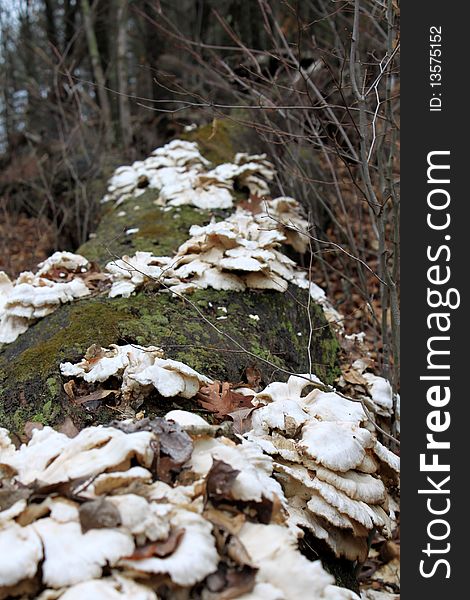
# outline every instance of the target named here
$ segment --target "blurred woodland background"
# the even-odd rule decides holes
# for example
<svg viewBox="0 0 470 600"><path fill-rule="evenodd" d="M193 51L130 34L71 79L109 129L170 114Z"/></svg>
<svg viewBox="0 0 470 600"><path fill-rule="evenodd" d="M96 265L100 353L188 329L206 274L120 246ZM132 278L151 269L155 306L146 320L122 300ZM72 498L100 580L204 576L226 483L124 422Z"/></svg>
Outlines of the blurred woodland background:
<svg viewBox="0 0 470 600"><path fill-rule="evenodd" d="M278 169L277 191L300 200L311 221L311 265L314 281L322 286L345 318L346 331L365 331L369 348L384 376L392 379L397 389L399 378L399 79L399 8L393 0L2 0L0 10L0 267L12 275L32 267L55 249L76 249L94 231L107 179L116 166L146 157L153 148L197 125L210 124L210 136L228 122L250 131L250 151L265 151Z"/></svg>

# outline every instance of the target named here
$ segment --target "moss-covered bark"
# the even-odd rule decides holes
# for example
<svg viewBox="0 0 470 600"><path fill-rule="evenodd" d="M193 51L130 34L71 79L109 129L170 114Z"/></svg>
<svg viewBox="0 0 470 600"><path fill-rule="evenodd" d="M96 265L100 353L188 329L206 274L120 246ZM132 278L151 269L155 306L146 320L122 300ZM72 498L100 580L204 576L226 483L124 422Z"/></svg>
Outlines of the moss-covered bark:
<svg viewBox="0 0 470 600"><path fill-rule="evenodd" d="M77 361L91 344L131 343L161 346L168 357L183 361L199 371L212 377L236 382L242 379L246 367L257 365L266 384L274 378L286 378L285 370L304 373L307 369L306 341L308 337L308 323L302 290L293 289L284 295L274 292L219 292L207 290L194 293L189 299L198 307L200 314L186 301L150 289L128 299L93 298L65 306L32 327L13 344L7 346L0 356L0 387L3 401L0 422L17 432L26 420L56 423L69 414L77 424L84 424L90 419L105 422L111 414L103 405L92 415L83 408L72 405L63 390L63 383L59 371L60 361ZM313 343L313 359L316 372L330 382L336 373L336 342L327 327L320 309L313 304L311 310L315 332ZM145 407L149 415L168 411L168 404L151 398ZM250 352L271 364L245 353L226 336L235 340ZM249 315L259 315L259 322ZM207 321L213 324L221 333L217 332Z"/></svg>

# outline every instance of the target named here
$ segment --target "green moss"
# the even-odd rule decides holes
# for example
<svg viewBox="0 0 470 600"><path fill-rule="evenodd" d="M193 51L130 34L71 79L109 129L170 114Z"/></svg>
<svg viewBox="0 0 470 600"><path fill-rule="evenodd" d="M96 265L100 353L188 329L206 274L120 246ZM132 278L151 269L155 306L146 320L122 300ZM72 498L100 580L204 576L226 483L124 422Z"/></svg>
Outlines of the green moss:
<svg viewBox="0 0 470 600"><path fill-rule="evenodd" d="M94 237L80 247L78 252L103 266L108 262L124 255L132 255L139 251L148 251L160 256L173 255L181 244L188 239L190 226L196 224L203 225L210 221L211 215L206 211L201 211L188 206L180 207L170 211L163 211L161 207L155 204L159 194L156 189L148 189L141 197L128 199L117 208L110 206L104 214ZM129 229L138 229L137 233L129 235L125 233ZM121 211L125 212L125 216L119 217Z"/></svg>
<svg viewBox="0 0 470 600"><path fill-rule="evenodd" d="M286 379L286 372L306 372L308 365L305 341L308 337L308 321L301 307L305 291L294 288L287 295L274 292L248 292L242 293L201 290L184 299L174 298L168 294L145 291L127 299L92 298L61 307L57 312L36 324L0 355L0 369L3 389L3 413L0 419L9 426L16 426L20 421L29 420L52 423L72 413L79 422L86 422L90 416L83 407L73 405L64 393L59 367L60 362L79 360L91 344L109 345L130 343L161 346L167 356L183 362L211 377L228 381L241 381L247 366L257 366L266 384L274 378ZM331 383L337 374L337 344L325 323L321 309L312 304L314 332L312 351L315 372L324 380ZM91 419L105 421L117 416L103 406ZM257 323L249 318L249 314L258 314L260 319ZM23 398L24 406L18 407L18 397ZM227 307L227 314L217 309L221 306ZM216 319L221 314L228 317L223 320ZM302 332L301 338L291 332Z"/></svg>
<svg viewBox="0 0 470 600"><path fill-rule="evenodd" d="M59 414L60 410L58 405L53 405L52 399L48 399L44 404L42 408L42 411L37 413L32 417L32 421L41 423L46 425L53 421L55 417Z"/></svg>
<svg viewBox="0 0 470 600"><path fill-rule="evenodd" d="M106 345L115 341L119 328L119 323L124 323L131 317L120 301L108 304L97 299L96 301L80 301L68 306L64 306L62 310L57 312L52 319L42 321L28 332L34 342L17 355L16 359L9 369L9 378L13 377L20 383L26 381L34 374L45 378L45 385L52 397L58 393L59 386L56 378L58 363L72 354L76 356L84 352L91 343L99 343ZM35 340L35 332L39 334Z"/></svg>
<svg viewBox="0 0 470 600"><path fill-rule="evenodd" d="M214 119L211 123L190 132L182 134L181 138L189 141L193 141L197 142L202 155L215 164L232 161L235 153L244 151L236 146L235 141L239 134L236 124L227 120Z"/></svg>
<svg viewBox="0 0 470 600"><path fill-rule="evenodd" d="M58 380L54 377L50 377L46 379L46 384L48 388L49 394L53 397L58 395L59 389L59 385Z"/></svg>

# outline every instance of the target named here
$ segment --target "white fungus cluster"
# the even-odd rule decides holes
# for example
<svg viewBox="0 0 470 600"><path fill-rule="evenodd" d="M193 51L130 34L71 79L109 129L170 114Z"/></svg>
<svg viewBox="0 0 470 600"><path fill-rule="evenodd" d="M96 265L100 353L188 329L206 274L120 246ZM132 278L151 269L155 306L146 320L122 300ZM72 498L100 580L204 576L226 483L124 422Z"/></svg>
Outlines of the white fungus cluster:
<svg viewBox="0 0 470 600"><path fill-rule="evenodd" d="M350 560L364 561L368 552L368 537L375 528L389 537L391 528L386 483L398 484L399 458L379 442L360 402L347 399L332 391L323 391L317 387L305 395L301 395L310 382L319 383L314 376L291 376L287 383L272 383L263 391L255 395L253 402L261 407L253 412L251 431L245 434L246 438L260 445L264 451L273 457L276 476L282 484L289 506L291 523L308 531L328 545L337 557L344 557Z"/></svg>
<svg viewBox="0 0 470 600"><path fill-rule="evenodd" d="M180 294L210 287L218 290L273 289L284 293L289 282L304 281L294 261L279 250L280 245L290 240L299 245L300 235L286 237L287 227L273 218L279 214L276 208L286 206L300 220L299 205L291 199L280 198L266 203L273 210L256 215L242 209L238 210L226 219L203 226L194 225L189 229L190 238L180 246L174 257L158 257L140 251L134 256L112 261L105 267L114 281L109 296L128 295L150 280L159 282L167 289ZM304 228L307 223L303 221Z"/></svg>
<svg viewBox="0 0 470 600"><path fill-rule="evenodd" d="M379 376L367 371L368 366L368 362L362 359L357 359L351 366L350 370L359 376L367 390L368 394L361 397L367 406L373 413L382 417L389 418L395 416L397 431L400 432L400 395L394 393L391 384L386 378Z"/></svg>
<svg viewBox="0 0 470 600"><path fill-rule="evenodd" d="M281 251L282 245L289 245L299 252L304 252L308 243L308 223L303 217L299 203L292 198L280 197L263 202L263 210L254 214L247 210L240 208L224 220L216 221L204 226L193 225L189 230L190 238L181 245L173 257L155 256L148 252L138 252L133 256L125 256L106 265L106 270L111 274L112 286L108 296L113 297L120 296L127 297L150 281L160 284L164 289L178 293L186 293L205 288L239 292L248 289L286 291L290 283L310 291L311 298L321 305L329 322L341 324L341 316L332 306L322 289L309 279L306 271L299 268L296 262Z"/></svg>
<svg viewBox="0 0 470 600"><path fill-rule="evenodd" d="M308 529L313 535L327 544L337 557L363 562L368 553L368 537L375 528L389 537L391 527L386 483L398 484L399 458L379 442L360 401L345 398L334 391L325 391L325 386L314 376L290 376L288 383L274 382L254 396L250 430L244 434L245 443L231 450L213 439L196 442L192 460L193 471L206 476L211 466L210 457L227 462L240 472L240 481L249 481L249 488L259 502L264 494L271 501L274 494L282 497L274 480L265 479L271 476L273 457L275 473L283 488L292 527ZM104 381L112 376L122 377L122 399L135 400L154 388L164 397L180 396L190 398L211 381L182 363L163 359L161 351L152 347L115 346L110 350L103 350L75 365L67 363L61 365L62 375L82 378L89 382ZM172 416L183 426L195 424L187 416L176 413ZM252 396L253 390L242 387L238 392ZM305 389L312 384L315 388L303 396ZM250 463L256 465L255 471L250 472Z"/></svg>
<svg viewBox="0 0 470 600"><path fill-rule="evenodd" d="M279 250L280 245L288 241L282 226L265 212L258 215L239 209L227 219L204 226L193 226L190 230L190 239L180 246L176 255L177 266L172 272L182 283L169 288L179 292L190 291L209 287L220 290L244 291L246 289L272 289L283 292L287 289L289 281L293 281L296 273L296 263ZM291 204L291 199L278 199L265 204L276 214L274 207L280 206L282 201Z"/></svg>
<svg viewBox="0 0 470 600"><path fill-rule="evenodd" d="M160 194L159 199L161 205L168 206L191 205L201 209L224 209L231 208L234 189L247 188L252 194L265 195L269 193L268 182L274 178L274 169L272 164L267 161L265 155L250 155L243 153L236 154L233 163L222 163L211 170L210 162L200 154L197 143L181 140L174 140L154 150L150 156L142 161L136 161L132 165L118 167L109 181L107 193L102 202L113 201L118 205L127 199L141 195L148 188L158 189Z"/></svg>
<svg viewBox="0 0 470 600"><path fill-rule="evenodd" d="M226 219L212 222L208 225L191 227L188 240L182 244L173 257L155 256L149 252L138 252L133 256L123 256L106 264L107 277L101 278L101 288L110 287L108 297L128 297L149 282L158 282L162 290L185 293L200 289L243 291L247 289L286 291L290 283L309 290L311 297L323 307L327 320L340 324L341 317L330 304L321 288L308 279L307 273L282 251L282 245L289 245L302 254L308 248L308 224L297 201L289 197L258 200L269 193L268 182L274 178L274 169L264 155L236 154L233 163L223 163L210 170L209 163L200 153L196 143L179 140L174 140L153 152L146 160L118 168L111 179L105 201L112 200L119 204L130 196L140 195L147 186L160 191L159 203L169 208L187 204L209 210L231 207L234 188L245 189L258 198L252 212L240 207ZM61 304L89 295L90 290L81 276L91 267L85 257L67 252L57 252L40 264L37 273L24 272L12 283L5 273L0 273L0 343L11 343L35 321L55 311Z"/></svg>
<svg viewBox="0 0 470 600"><path fill-rule="evenodd" d="M189 399L196 395L202 385L211 384L212 380L200 374L190 367L181 362L169 359L164 359L162 350L156 347L143 347L135 345L126 345L122 346L112 345L110 349L93 346L89 348L84 358L77 365L67 362L60 364L60 369L63 376L80 378L89 383L103 382L114 376L121 380L121 400L127 404L131 403L135 406L154 389L163 397L172 397L179 396Z"/></svg>
<svg viewBox="0 0 470 600"><path fill-rule="evenodd" d="M37 320L52 313L62 304L90 295L90 291L81 276L87 272L90 266L88 260L82 256L68 252L56 252L38 266L38 271L34 273L28 271L21 273L13 283L4 272L0 272L0 343L10 343L27 330L29 326Z"/></svg>
<svg viewBox="0 0 470 600"><path fill-rule="evenodd" d="M73 600L84 598L103 600L126 598L137 600L158 600L160 585L171 592L171 597L190 599L195 585L203 598L228 597L243 600L297 600L303 596L317 600L359 600L353 592L336 586L319 561L311 562L298 550L298 533L289 524L286 499L280 485L272 476L272 461L256 444L246 441L239 445L225 437L214 438L209 434L189 435L174 421L175 413L168 413L167 418L105 427L88 427L72 439L48 427L34 431L31 441L16 450L5 430L0 430L0 471L3 481L0 511L0 598L12 597ZM173 461L175 479L171 485L162 480L162 466L167 460ZM192 414L176 411L180 419L211 429L203 419Z"/></svg>
<svg viewBox="0 0 470 600"><path fill-rule="evenodd" d="M168 289L181 293L209 287L220 290L273 289L282 292L286 290L289 282L293 282L303 287L308 286L308 282L293 260L280 251L281 244L289 244L300 248L304 242L302 234L289 228L288 224L294 220L306 232L308 225L301 215L298 203L290 198L278 198L265 202L266 209L257 215L241 208L224 220L212 222L205 226L194 225L189 229L190 238L180 246L174 257L159 257L140 251L135 256L109 262L106 268L114 281L109 296L127 296L149 280L160 282Z"/></svg>

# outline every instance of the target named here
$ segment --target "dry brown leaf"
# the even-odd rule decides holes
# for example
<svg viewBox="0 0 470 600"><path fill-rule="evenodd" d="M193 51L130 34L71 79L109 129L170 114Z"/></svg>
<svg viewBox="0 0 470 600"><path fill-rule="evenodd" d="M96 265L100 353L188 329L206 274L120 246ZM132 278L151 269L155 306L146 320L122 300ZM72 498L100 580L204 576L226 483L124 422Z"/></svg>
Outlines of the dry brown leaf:
<svg viewBox="0 0 470 600"><path fill-rule="evenodd" d="M85 360L91 365L95 363L103 357L105 353L103 348L97 344L92 344L87 350L84 356Z"/></svg>
<svg viewBox="0 0 470 600"><path fill-rule="evenodd" d="M214 525L225 530L232 535L237 535L246 521L246 517L243 513L233 514L229 514L216 508L211 506L207 506L204 511L203 515L205 519L210 521Z"/></svg>
<svg viewBox="0 0 470 600"><path fill-rule="evenodd" d="M380 557L384 563L386 563L400 557L400 545L391 540L386 540L381 546L379 552Z"/></svg>
<svg viewBox="0 0 470 600"><path fill-rule="evenodd" d="M91 270L81 276L86 286L93 291L98 290L104 289L109 284L110 280L110 276L104 273L94 271L97 267L93 265Z"/></svg>
<svg viewBox="0 0 470 600"><path fill-rule="evenodd" d="M75 393L76 385L74 380L70 380L63 385L64 390L67 396L73 401L75 397Z"/></svg>
<svg viewBox="0 0 470 600"><path fill-rule="evenodd" d="M119 394L119 390L110 390L100 389L84 396L76 397L74 401L77 404L83 404L89 402L100 401L112 394Z"/></svg>
<svg viewBox="0 0 470 600"><path fill-rule="evenodd" d="M10 482L5 480L0 488L0 511L6 510L12 506L18 501L22 499L27 499L31 495L31 491L25 487L18 487Z"/></svg>
<svg viewBox="0 0 470 600"><path fill-rule="evenodd" d="M345 380L347 382L354 385L360 385L367 386L367 382L365 378L356 370L351 368L342 372L343 377Z"/></svg>
<svg viewBox="0 0 470 600"><path fill-rule="evenodd" d="M70 417L66 417L64 421L57 427L57 431L66 435L70 438L74 438L79 432L78 428L75 425Z"/></svg>
<svg viewBox="0 0 470 600"><path fill-rule="evenodd" d="M251 194L247 200L242 200L237 204L242 208L250 212L255 215L264 212L264 203L267 198L264 196L260 196L256 194Z"/></svg>
<svg viewBox="0 0 470 600"><path fill-rule="evenodd" d="M251 400L254 396L246 396L232 390L233 384L226 382L215 381L207 386L202 387L196 396L196 398L203 408L215 413L217 418L222 419L231 413L239 409L246 408L252 408Z"/></svg>
<svg viewBox="0 0 470 600"><path fill-rule="evenodd" d="M206 482L206 488L208 499L218 502L225 500L232 500L232 496L231 492L233 484L240 471L232 467L228 464L220 460L214 459L213 464L207 475Z"/></svg>
<svg viewBox="0 0 470 600"><path fill-rule="evenodd" d="M109 528L116 527L121 524L121 519L119 511L113 504L103 497L98 499L87 502L81 505L79 509L79 516L82 532L85 533L90 529Z"/></svg>
<svg viewBox="0 0 470 600"><path fill-rule="evenodd" d="M259 369L255 366L251 367L247 367L245 371L245 375L247 382L248 387L249 387L256 391L259 391L262 378L262 375Z"/></svg>
<svg viewBox="0 0 470 600"><path fill-rule="evenodd" d="M160 558L164 558L172 554L177 548L185 532L185 529L179 529L171 532L167 540L150 543L135 549L132 555L124 558L135 560L142 560L156 556Z"/></svg>
<svg viewBox="0 0 470 600"><path fill-rule="evenodd" d="M254 410L259 407L251 407L249 408L243 408L230 413L229 412L227 416L231 417L233 421L233 432L240 435L250 430L252 426L252 414Z"/></svg>
<svg viewBox="0 0 470 600"><path fill-rule="evenodd" d="M45 427L44 426L41 422L27 421L24 426L24 434L27 440L27 441L31 440L32 436L34 430L38 429L42 429Z"/></svg>
<svg viewBox="0 0 470 600"><path fill-rule="evenodd" d="M154 452L154 459L151 469L156 474L157 478L167 483L171 483L177 474L179 474L183 466L189 459L192 453L193 446L191 437L183 430L179 424L158 417L154 419L145 418L131 423L113 421L110 425L129 433L133 433L139 431L149 431L153 433L156 438L151 442L151 446Z"/></svg>
<svg viewBox="0 0 470 600"><path fill-rule="evenodd" d="M219 564L218 570L207 578L207 586L209 593L208 600L231 600L239 597L240 595L251 592L255 584L255 579L257 570L247 564L242 567L228 567L224 562Z"/></svg>

